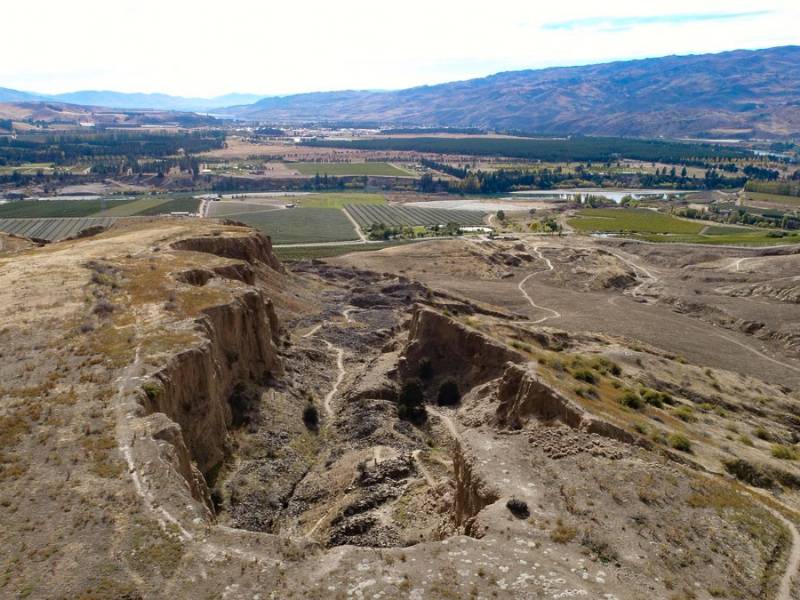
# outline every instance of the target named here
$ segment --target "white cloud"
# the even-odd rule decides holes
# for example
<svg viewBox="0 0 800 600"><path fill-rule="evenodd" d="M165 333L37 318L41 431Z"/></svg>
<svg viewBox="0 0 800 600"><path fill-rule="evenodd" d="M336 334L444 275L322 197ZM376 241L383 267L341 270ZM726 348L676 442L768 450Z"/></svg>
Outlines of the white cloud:
<svg viewBox="0 0 800 600"><path fill-rule="evenodd" d="M354 88L397 88L485 75L501 70L590 63L617 59L800 44L800 4L795 0L737 1L705 0L699 9L696 0L654 1L611 0L604 3L581 1L541 4L529 1L496 0L491 3L468 0L381 2L362 0L271 2L252 0L230 0L226 2L149 0L47 0L34 3L15 2L4 10L13 25L0 31L4 55L0 65L0 86L47 92L105 89L211 96L233 91L275 93ZM760 13L736 18L692 20L689 15ZM552 27L553 23L580 23L577 27Z"/></svg>

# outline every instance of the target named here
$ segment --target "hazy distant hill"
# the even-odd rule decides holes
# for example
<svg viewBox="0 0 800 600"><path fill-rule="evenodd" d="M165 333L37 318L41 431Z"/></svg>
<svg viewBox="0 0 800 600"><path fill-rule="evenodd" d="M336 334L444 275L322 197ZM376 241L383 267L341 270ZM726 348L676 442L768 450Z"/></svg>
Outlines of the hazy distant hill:
<svg viewBox="0 0 800 600"><path fill-rule="evenodd" d="M239 104L251 104L264 96L249 94L229 94L210 99L196 98L188 98L159 94L125 93L109 91L81 91L52 95L40 94L15 90L6 88L0 88L0 102L25 102L36 101L59 102L85 106L111 107L117 109L148 109L173 111L206 112L219 108Z"/></svg>
<svg viewBox="0 0 800 600"><path fill-rule="evenodd" d="M39 97L34 94L6 88L0 87L0 102L6 103L9 102L25 102L37 99Z"/></svg>
<svg viewBox="0 0 800 600"><path fill-rule="evenodd" d="M183 127L216 126L221 124L219 120L211 116L182 111L150 109L145 110L119 109L38 100L19 102L3 102L0 96L0 119L8 119L19 122L23 121L78 125L82 123L104 126L177 125Z"/></svg>
<svg viewBox="0 0 800 600"><path fill-rule="evenodd" d="M203 112L235 104L249 104L263 98L259 95L243 94L231 94L209 99L180 97L163 94L152 94L124 93L109 91L81 91L62 94L50 97L61 101L75 104L95 106L105 106L124 109L151 109L181 111L198 111Z"/></svg>
<svg viewBox="0 0 800 600"><path fill-rule="evenodd" d="M647 136L724 135L756 135L781 136L800 133L800 47L791 46L755 51L739 51L693 56L677 56L576 67L506 72L479 79L387 92L347 91L264 98L251 106L233 107L226 112L239 117L279 122L360 121L426 126L481 127L524 130L533 132Z"/></svg>

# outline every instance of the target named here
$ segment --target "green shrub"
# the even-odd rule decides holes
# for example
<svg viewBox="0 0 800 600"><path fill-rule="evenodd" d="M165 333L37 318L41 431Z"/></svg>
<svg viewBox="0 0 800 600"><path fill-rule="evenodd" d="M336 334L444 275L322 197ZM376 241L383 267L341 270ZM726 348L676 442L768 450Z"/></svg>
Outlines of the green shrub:
<svg viewBox="0 0 800 600"><path fill-rule="evenodd" d="M458 385L453 379L448 379L440 385L437 398L437 401L440 406L450 406L458 404L461 398Z"/></svg>
<svg viewBox="0 0 800 600"><path fill-rule="evenodd" d="M692 446L690 440L685 436L681 434L676 433L669 436L669 442L671 447L677 450L684 452L691 452L691 448Z"/></svg>
<svg viewBox="0 0 800 600"><path fill-rule="evenodd" d="M692 422L696 421L693 409L687 405L683 405L675 409L673 413L676 417L686 422Z"/></svg>
<svg viewBox="0 0 800 600"><path fill-rule="evenodd" d="M640 393L641 399L648 404L657 408L663 408L663 402L661 393L655 390L648 388L641 388Z"/></svg>
<svg viewBox="0 0 800 600"><path fill-rule="evenodd" d="M636 392L629 390L624 393L620 400L621 404L625 406L634 410L639 410L644 407L644 403L641 398Z"/></svg>
<svg viewBox="0 0 800 600"><path fill-rule="evenodd" d="M589 369L576 369L572 374L575 379L591 384L596 384L598 380L597 375Z"/></svg>
<svg viewBox="0 0 800 600"><path fill-rule="evenodd" d="M765 488L771 488L774 484L774 480L771 475L766 472L761 468L754 465L743 459L737 459L724 462L725 469L739 480L756 487Z"/></svg>
<svg viewBox="0 0 800 600"><path fill-rule="evenodd" d="M142 389L147 397L149 401L154 401L158 399L163 392L163 387L159 383L153 382L147 382L142 385Z"/></svg>
<svg viewBox="0 0 800 600"><path fill-rule="evenodd" d="M758 438L765 441L770 441L771 437L770 433L763 427L759 427L753 430L753 435Z"/></svg>
<svg viewBox="0 0 800 600"><path fill-rule="evenodd" d="M404 383L398 397L398 417L404 420L419 424L423 422L428 418L424 404L424 396L420 383L412 380Z"/></svg>
<svg viewBox="0 0 800 600"><path fill-rule="evenodd" d="M317 430L319 423L319 412L317 408L313 403L314 402L309 402L304 409L303 414L303 421L307 428L311 430Z"/></svg>
<svg viewBox="0 0 800 600"><path fill-rule="evenodd" d="M784 460L797 460L798 456L798 452L794 447L782 444L773 444L771 451L772 456L779 459Z"/></svg>

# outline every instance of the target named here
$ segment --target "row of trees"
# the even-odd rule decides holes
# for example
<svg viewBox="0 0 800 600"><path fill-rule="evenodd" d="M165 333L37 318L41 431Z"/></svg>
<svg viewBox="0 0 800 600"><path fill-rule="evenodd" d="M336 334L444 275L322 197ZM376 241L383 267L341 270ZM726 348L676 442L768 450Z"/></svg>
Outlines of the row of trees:
<svg viewBox="0 0 800 600"><path fill-rule="evenodd" d="M624 174L593 173L584 170L578 175L561 170L547 169L535 171L515 170L479 171L469 171L466 176L458 181L447 181L436 179L430 174L423 175L418 184L418 189L423 192L445 192L467 194L503 194L521 188L550 189L560 186L583 186L588 185L600 187L609 186L666 188L664 189L693 189L736 188L745 185L747 177L726 177L716 170L707 170L703 178L688 176L685 167L679 175L675 169L659 171L655 173L634 175Z"/></svg>
<svg viewBox="0 0 800 600"><path fill-rule="evenodd" d="M689 208L685 208L674 213L684 217L730 224L749 225L763 227L771 227L792 230L800 229L800 217L785 213L767 211L761 212L751 212L741 206L735 210L725 211L714 205L710 205L706 211Z"/></svg>

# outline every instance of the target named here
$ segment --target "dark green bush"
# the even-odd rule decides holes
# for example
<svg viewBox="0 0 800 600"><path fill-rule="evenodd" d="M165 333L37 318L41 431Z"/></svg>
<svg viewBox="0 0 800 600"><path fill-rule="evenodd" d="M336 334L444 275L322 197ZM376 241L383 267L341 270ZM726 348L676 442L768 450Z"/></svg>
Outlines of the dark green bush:
<svg viewBox="0 0 800 600"><path fill-rule="evenodd" d="M418 424L425 422L427 415L424 403L424 396L420 383L412 380L404 383L398 397L398 417L405 420Z"/></svg>
<svg viewBox="0 0 800 600"><path fill-rule="evenodd" d="M319 412L317 408L313 403L314 402L309 402L304 409L303 414L303 421L307 428L311 430L317 430L319 425Z"/></svg>
<svg viewBox="0 0 800 600"><path fill-rule="evenodd" d="M623 394L620 400L621 404L627 407L635 410L639 410L644 407L644 403L639 395L635 392L629 390Z"/></svg>
<svg viewBox="0 0 800 600"><path fill-rule="evenodd" d="M578 380L591 384L597 383L597 375L592 371L588 369L578 369L573 372L573 376Z"/></svg>

